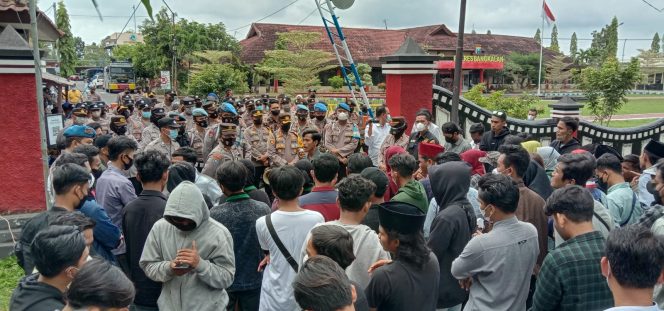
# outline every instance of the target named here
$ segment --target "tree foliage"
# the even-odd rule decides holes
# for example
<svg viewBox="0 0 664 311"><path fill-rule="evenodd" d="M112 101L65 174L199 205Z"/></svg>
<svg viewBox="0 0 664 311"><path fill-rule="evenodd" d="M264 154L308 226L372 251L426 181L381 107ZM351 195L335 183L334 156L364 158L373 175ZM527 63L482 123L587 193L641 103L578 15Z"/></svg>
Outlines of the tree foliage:
<svg viewBox="0 0 664 311"><path fill-rule="evenodd" d="M661 73L662 69L661 66L658 66L662 56L660 53L655 52L651 50L647 50L639 49L639 54L637 57L640 64L640 70L641 78L639 82L643 83L645 90L645 85L653 82L648 80L650 76L656 74Z"/></svg>
<svg viewBox="0 0 664 311"><path fill-rule="evenodd" d="M574 32L571 37L570 46L570 55L573 60L576 60L577 55L578 51L578 39L576 33L577 32Z"/></svg>
<svg viewBox="0 0 664 311"><path fill-rule="evenodd" d="M64 3L62 0L58 2L56 16L56 27L65 34L57 40L57 44L60 64L60 74L66 77L75 74L75 69L74 67L77 59L75 41L74 37L72 35L69 17Z"/></svg>
<svg viewBox="0 0 664 311"><path fill-rule="evenodd" d="M560 48L558 40L558 32L557 25L554 24L551 35L551 44L549 48L551 50L555 52L560 52Z"/></svg>
<svg viewBox="0 0 664 311"><path fill-rule="evenodd" d="M542 43L541 36L541 32L540 28L538 28L534 36L534 38L538 44L541 44Z"/></svg>
<svg viewBox="0 0 664 311"><path fill-rule="evenodd" d="M194 94L206 94L213 92L220 94L227 89L231 89L239 93L248 92L247 78L246 73L227 64L206 64L198 71L192 74L188 86L188 92Z"/></svg>
<svg viewBox="0 0 664 311"><path fill-rule="evenodd" d="M506 58L504 66L504 71L512 77L519 88L527 88L532 82L537 80L539 69L539 53L522 54L513 52Z"/></svg>
<svg viewBox="0 0 664 311"><path fill-rule="evenodd" d="M323 71L334 68L334 65L330 65L330 61L333 60L331 53L308 48L313 44L320 41L320 34L316 33L295 31L294 32L278 33L278 38L275 45L276 50L265 51L265 56L262 62L255 67L260 72L266 73L273 76L277 79L283 81L286 92L293 93L307 88L313 86L320 85L320 80L318 74Z"/></svg>
<svg viewBox="0 0 664 311"><path fill-rule="evenodd" d="M599 67L587 67L581 71L579 86L588 100L587 106L600 123L609 123L612 117L627 101L626 95L627 91L633 88L635 83L640 80L639 69L639 62L635 57L623 69L616 58L609 58Z"/></svg>
<svg viewBox="0 0 664 311"><path fill-rule="evenodd" d="M489 35L493 34L492 33L490 29L488 29L486 34Z"/></svg>
<svg viewBox="0 0 664 311"><path fill-rule="evenodd" d="M340 76L334 76L330 78L329 77L328 81L330 85L334 90L338 90L342 88L344 85L344 79Z"/></svg>
<svg viewBox="0 0 664 311"><path fill-rule="evenodd" d="M104 67L110 62L110 58L103 47L93 42L92 44L84 47L82 57L78 61L78 65Z"/></svg>
<svg viewBox="0 0 664 311"><path fill-rule="evenodd" d="M78 36L74 38L74 44L77 58L80 59L84 56L85 44L85 42Z"/></svg>
<svg viewBox="0 0 664 311"><path fill-rule="evenodd" d="M571 63L567 61L567 57L561 54L555 56L550 60L547 61L545 65L547 71L546 76L548 80L554 84L554 87L559 86L574 75L570 68Z"/></svg>
<svg viewBox="0 0 664 311"><path fill-rule="evenodd" d="M660 51L660 37L658 33L655 33L651 44L651 48L650 51L657 53L661 52Z"/></svg>
<svg viewBox="0 0 664 311"><path fill-rule="evenodd" d="M485 96L484 93L486 86L485 84L477 84L471 88L468 92L464 93L463 97L469 100L488 110L505 110L509 116L516 118L525 119L528 114L528 110L533 107L541 106L542 104L539 98L535 96L525 94L518 96L505 96L505 91L495 91Z"/></svg>
<svg viewBox="0 0 664 311"><path fill-rule="evenodd" d="M618 19L614 17L611 23L602 28L599 32L594 30L592 33L593 39L587 57L588 55L587 65L598 66L602 65L608 58L617 58L618 44L618 25L619 27Z"/></svg>

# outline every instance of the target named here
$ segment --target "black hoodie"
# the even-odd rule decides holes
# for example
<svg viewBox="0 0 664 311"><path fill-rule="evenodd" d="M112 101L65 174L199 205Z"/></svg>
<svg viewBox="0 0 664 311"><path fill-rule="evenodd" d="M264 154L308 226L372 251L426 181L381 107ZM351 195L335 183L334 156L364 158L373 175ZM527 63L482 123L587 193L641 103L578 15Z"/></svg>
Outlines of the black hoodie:
<svg viewBox="0 0 664 311"><path fill-rule="evenodd" d="M498 149L503 143L506 136L510 134L510 130L505 126L499 133L494 135L494 131L489 131L484 133L481 139L479 149L486 152L493 151L498 151Z"/></svg>
<svg viewBox="0 0 664 311"><path fill-rule="evenodd" d="M15 311L49 311L62 310L65 305L63 294L60 290L50 285L38 281L39 273L34 274L23 277L14 291L10 301L10 310Z"/></svg>
<svg viewBox="0 0 664 311"><path fill-rule="evenodd" d="M458 285L458 281L451 275L451 265L454 259L459 256L472 236L476 228L476 216L472 206L467 199L467 195L470 185L470 177L471 167L464 162L450 162L434 166L429 169L429 173L433 194L439 209L432 223L429 238L428 245L437 257L440 269L440 276L437 308L449 308L462 303L468 298L468 293Z"/></svg>

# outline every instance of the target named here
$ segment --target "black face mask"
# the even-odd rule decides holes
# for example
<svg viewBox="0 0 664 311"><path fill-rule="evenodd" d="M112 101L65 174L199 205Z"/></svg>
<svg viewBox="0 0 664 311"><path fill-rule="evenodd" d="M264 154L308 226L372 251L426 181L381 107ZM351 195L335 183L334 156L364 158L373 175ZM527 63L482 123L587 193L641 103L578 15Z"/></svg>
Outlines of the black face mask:
<svg viewBox="0 0 664 311"><path fill-rule="evenodd" d="M196 124L204 128L206 128L208 125L208 121L206 120L202 120L204 121L200 121L196 122Z"/></svg>
<svg viewBox="0 0 664 311"><path fill-rule="evenodd" d="M366 113L364 114L368 113L368 108L365 106L364 105L361 109L362 113Z"/></svg>
<svg viewBox="0 0 664 311"><path fill-rule="evenodd" d="M209 118L215 119L218 118L218 113L216 112L208 112L209 116Z"/></svg>
<svg viewBox="0 0 664 311"><path fill-rule="evenodd" d="M170 219L170 217L166 217L165 219L174 226L178 229L182 231L192 231L197 228L195 222L191 222L186 225L185 225L178 223L175 222Z"/></svg>
<svg viewBox="0 0 664 311"><path fill-rule="evenodd" d="M127 130L127 126L120 126L118 127L114 127L116 128L112 130L117 134L117 135L122 136L126 134Z"/></svg>
<svg viewBox="0 0 664 311"><path fill-rule="evenodd" d="M271 114L274 116L278 116L280 112L280 110L271 110Z"/></svg>
<svg viewBox="0 0 664 311"><path fill-rule="evenodd" d="M291 124L292 123L286 123L281 125L281 130L284 132L288 132L290 130Z"/></svg>
<svg viewBox="0 0 664 311"><path fill-rule="evenodd" d="M403 135L403 131L399 129L391 128L390 130L390 134L394 136L401 136L402 133Z"/></svg>
<svg viewBox="0 0 664 311"><path fill-rule="evenodd" d="M307 116L306 114L299 114L297 115L299 120L304 121L306 120Z"/></svg>
<svg viewBox="0 0 664 311"><path fill-rule="evenodd" d="M600 189L601 190L606 193L609 187L608 188L608 183L602 180L602 178L598 177L596 178L596 182L598 186Z"/></svg>
<svg viewBox="0 0 664 311"><path fill-rule="evenodd" d="M263 122L262 118L254 118L253 121L254 124L257 125L261 125Z"/></svg>
<svg viewBox="0 0 664 311"><path fill-rule="evenodd" d="M229 147L233 146L233 145L235 142L235 138L226 138L222 139L223 146Z"/></svg>
<svg viewBox="0 0 664 311"><path fill-rule="evenodd" d="M325 116L319 116L321 115L317 116L316 115L316 119L320 121L324 120L325 118Z"/></svg>
<svg viewBox="0 0 664 311"><path fill-rule="evenodd" d="M131 158L130 159L128 163L124 163L124 162L123 160L124 170L128 170L132 167L134 160L135 159Z"/></svg>
<svg viewBox="0 0 664 311"><path fill-rule="evenodd" d="M239 119L235 117L222 117L222 123L226 123L237 124L239 123Z"/></svg>
<svg viewBox="0 0 664 311"><path fill-rule="evenodd" d="M186 127L185 126L181 126L178 131L179 136L183 135L185 132Z"/></svg>
<svg viewBox="0 0 664 311"><path fill-rule="evenodd" d="M653 195L654 199L654 204L659 205L663 205L662 199L659 193L656 189L656 184L651 181L652 182L648 182L646 187L647 191Z"/></svg>

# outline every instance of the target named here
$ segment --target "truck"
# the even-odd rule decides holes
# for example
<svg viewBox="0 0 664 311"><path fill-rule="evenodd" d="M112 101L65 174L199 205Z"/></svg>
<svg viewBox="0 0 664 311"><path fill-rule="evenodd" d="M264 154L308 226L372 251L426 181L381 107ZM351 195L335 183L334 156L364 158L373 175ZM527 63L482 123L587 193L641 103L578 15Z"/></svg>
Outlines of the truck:
<svg viewBox="0 0 664 311"><path fill-rule="evenodd" d="M121 92L128 88L132 93L136 88L136 80L133 65L129 62L113 62L104 68L104 88L107 93L116 92Z"/></svg>

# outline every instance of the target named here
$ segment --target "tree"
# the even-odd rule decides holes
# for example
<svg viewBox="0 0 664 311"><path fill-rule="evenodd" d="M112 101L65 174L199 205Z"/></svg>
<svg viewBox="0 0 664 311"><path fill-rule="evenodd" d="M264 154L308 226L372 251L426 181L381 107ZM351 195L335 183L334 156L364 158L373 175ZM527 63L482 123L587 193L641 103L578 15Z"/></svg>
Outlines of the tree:
<svg viewBox="0 0 664 311"><path fill-rule="evenodd" d="M660 52L660 37L658 33L655 33L651 45L651 49L649 49L653 52L658 53Z"/></svg>
<svg viewBox="0 0 664 311"><path fill-rule="evenodd" d="M468 92L464 93L464 97L480 106L492 111L493 110L501 110L506 111L508 115L515 118L524 119L527 117L529 108L542 106L541 100L535 96L525 94L518 96L505 96L505 91L502 90L493 92L486 96L483 94L487 85L483 84L477 84L471 88Z"/></svg>
<svg viewBox="0 0 664 311"><path fill-rule="evenodd" d="M641 78L639 82L643 84L643 87L645 90L646 84L650 84L652 80L648 79L653 75L660 73L662 72L661 66L658 66L659 61L660 63L661 58L660 54L651 50L647 50L639 49L639 54L637 57L639 61L640 65L640 70Z"/></svg>
<svg viewBox="0 0 664 311"><path fill-rule="evenodd" d="M230 65L226 64L205 64L201 69L201 70L191 75L189 83L187 85L189 93L196 94L206 94L213 92L220 94L227 89L231 89L239 93L243 93L248 91L247 76L245 72L234 68Z"/></svg>
<svg viewBox="0 0 664 311"><path fill-rule="evenodd" d="M344 84L344 80L342 77L338 76L334 76L330 78L329 77L328 82L330 85L334 90L338 90L342 88Z"/></svg>
<svg viewBox="0 0 664 311"><path fill-rule="evenodd" d="M579 86L587 99L587 106L600 123L608 124L613 116L627 101L626 94L640 78L639 71L639 63L637 59L633 58L628 65L622 68L616 58L608 58L599 68L591 67L587 67L581 71Z"/></svg>
<svg viewBox="0 0 664 311"><path fill-rule="evenodd" d="M616 58L618 49L618 27L619 25L618 20L615 16L612 20L611 24L607 25L599 31L593 31L592 35L593 38L590 49L593 51L589 53L590 58L588 62L588 65L599 66L605 62L609 58Z"/></svg>
<svg viewBox="0 0 664 311"><path fill-rule="evenodd" d="M486 34L489 35L493 34L492 33L490 29L488 29Z"/></svg>
<svg viewBox="0 0 664 311"><path fill-rule="evenodd" d="M85 46L85 42L78 36L74 38L74 44L77 58L80 59L83 57L84 53Z"/></svg>
<svg viewBox="0 0 664 311"><path fill-rule="evenodd" d="M110 58L103 47L93 42L92 44L84 47L83 55L78 62L79 65L90 66L104 67L110 62Z"/></svg>
<svg viewBox="0 0 664 311"><path fill-rule="evenodd" d="M286 92L293 93L300 91L312 86L320 85L319 73L337 67L330 64L333 59L331 53L313 49L309 49L310 46L320 41L320 34L311 32L293 31L292 32L278 33L278 38L275 44L275 50L265 51L265 56L262 62L255 67L260 72L266 73L273 76L277 79L283 81Z"/></svg>
<svg viewBox="0 0 664 311"><path fill-rule="evenodd" d="M538 44L542 44L541 36L541 32L540 28L538 28L535 34L534 38Z"/></svg>
<svg viewBox="0 0 664 311"><path fill-rule="evenodd" d="M505 59L504 70L507 74L511 75L519 88L527 88L532 82L537 80L537 76L539 71L539 53L521 54L513 52Z"/></svg>
<svg viewBox="0 0 664 311"><path fill-rule="evenodd" d="M473 35L477 34L477 33L475 29L472 29L471 34Z"/></svg>
<svg viewBox="0 0 664 311"><path fill-rule="evenodd" d="M558 32L557 25L554 24L551 35L551 44L549 48L551 50L555 52L560 52L560 49L558 39Z"/></svg>
<svg viewBox="0 0 664 311"><path fill-rule="evenodd" d="M56 15L56 27L65 34L57 40L57 44L60 64L60 74L66 77L75 74L75 69L74 67L77 59L76 54L76 50L74 37L72 36L69 17L64 2L61 0L58 4Z"/></svg>
<svg viewBox="0 0 664 311"><path fill-rule="evenodd" d="M373 83L371 73L372 70L370 65L362 63L357 64L357 70L362 82L364 86L373 86Z"/></svg>
<svg viewBox="0 0 664 311"><path fill-rule="evenodd" d="M571 37L570 48L570 56L571 56L573 60L575 60L578 52L578 41L576 33L574 32Z"/></svg>
<svg viewBox="0 0 664 311"><path fill-rule="evenodd" d="M559 86L574 75L570 68L571 63L566 60L567 59L564 55L558 54L550 60L546 62L546 66L547 74L546 72L547 79L551 81L555 87Z"/></svg>

